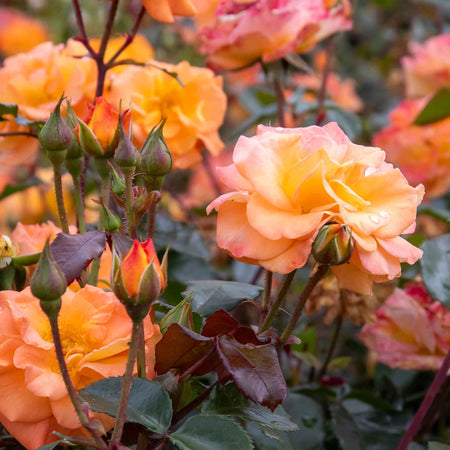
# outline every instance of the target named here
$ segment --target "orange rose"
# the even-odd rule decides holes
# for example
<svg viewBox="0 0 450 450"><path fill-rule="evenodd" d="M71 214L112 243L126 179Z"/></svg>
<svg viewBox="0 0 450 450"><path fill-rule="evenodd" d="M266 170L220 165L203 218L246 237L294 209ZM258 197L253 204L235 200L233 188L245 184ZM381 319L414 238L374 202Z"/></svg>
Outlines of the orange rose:
<svg viewBox="0 0 450 450"><path fill-rule="evenodd" d="M397 289L376 312L376 322L372 324L366 324L362 329L359 337L370 350L374 351L381 362L395 368L410 370L438 370L441 366L444 359L450 347L450 313L441 302L432 300L422 284L411 284L402 289Z"/></svg>
<svg viewBox="0 0 450 450"><path fill-rule="evenodd" d="M59 438L51 432L58 431L68 436L85 435L70 401L57 364L48 319L40 308L39 301L28 288L21 292L5 291L0 292L0 343L2 350L0 365L0 419L5 428L28 449L35 449ZM69 290L62 296L62 306L59 318L61 338L69 371L76 389L80 389L102 378L122 375L125 369L132 324L124 308L113 294L91 286L86 286L76 293ZM147 361L150 377L154 376L154 349L161 336L158 326L152 324L148 316L144 322L146 339ZM103 415L95 415L108 430L112 425L112 419Z"/></svg>
<svg viewBox="0 0 450 450"><path fill-rule="evenodd" d="M271 128L260 125L256 137L240 137L234 151L232 165L218 169L218 176L234 191L223 195L210 204L207 210L218 209L217 244L240 261L259 265L278 273L287 273L304 265L311 252L312 243L321 227L331 221L347 225L352 232L355 248L349 263L331 267L341 287L365 294L370 294L373 281L380 282L400 276L400 262L414 263L423 253L398 235L411 231L415 224L416 208L423 195L423 186L410 187L401 172L384 162L385 153L379 149L352 144L335 122L322 127L315 126L293 129Z"/></svg>
<svg viewBox="0 0 450 450"><path fill-rule="evenodd" d="M226 108L226 96L222 89L222 78L216 77L210 70L191 66L187 61L175 65L153 62L156 66L142 67L130 66L112 80L110 93L105 95L118 107L121 101L124 107L132 107L133 136L138 148L142 146L148 133L163 119L167 119L163 131L164 138L173 157L173 167L183 169L193 167L201 161L201 151L204 146L213 154L218 154L223 146L217 131L222 124ZM176 73L183 86L175 79L161 69Z"/></svg>
<svg viewBox="0 0 450 450"><path fill-rule="evenodd" d="M19 12L11 8L0 7L0 52L5 56L9 56L28 51L37 45L48 40L48 33L43 24L39 21Z"/></svg>
<svg viewBox="0 0 450 450"><path fill-rule="evenodd" d="M331 5L323 0L261 0L249 1L227 0L219 3L215 13L215 21L207 26L200 30L201 51L208 55L208 65L216 70L225 70L241 68L257 61L270 62L283 57L290 53L308 51L321 40L337 31L348 30L352 24L350 17L351 7L347 0Z"/></svg>
<svg viewBox="0 0 450 450"><path fill-rule="evenodd" d="M149 303L154 301L161 293L164 289L167 281L158 259L151 239L147 239L144 243L134 240L132 247L122 260L114 279L114 290L120 299L126 301L131 298L138 303Z"/></svg>
<svg viewBox="0 0 450 450"><path fill-rule="evenodd" d="M428 102L429 98L415 100L410 100L400 103L390 114L391 125L385 128L376 135L373 140L374 144L385 149L387 160L400 167L411 184L423 183L425 186L427 199L446 194L450 185L450 118L445 119L425 126L412 125L415 119Z"/></svg>
<svg viewBox="0 0 450 450"><path fill-rule="evenodd" d="M450 34L444 34L428 39L424 44L412 43L410 46L411 57L406 57L402 58L402 64L405 75L406 89L406 93L409 98L421 97L435 92L441 88L445 87L450 88Z"/></svg>

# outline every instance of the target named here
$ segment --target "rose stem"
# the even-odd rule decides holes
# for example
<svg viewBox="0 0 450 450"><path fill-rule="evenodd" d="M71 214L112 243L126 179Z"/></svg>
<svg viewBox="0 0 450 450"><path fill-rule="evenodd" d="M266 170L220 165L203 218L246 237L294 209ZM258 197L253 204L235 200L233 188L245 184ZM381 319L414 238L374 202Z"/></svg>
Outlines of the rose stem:
<svg viewBox="0 0 450 450"><path fill-rule="evenodd" d="M59 217L61 228L63 232L69 234L69 228L64 204L62 184L62 169L61 171L62 163L53 163L54 177L54 185L57 205Z"/></svg>
<svg viewBox="0 0 450 450"><path fill-rule="evenodd" d="M87 429L94 439L98 446L98 448L104 449L108 448L105 443L95 428L90 427L89 419L83 410L83 407L77 395L71 379L69 373L65 360L58 325L58 319L57 316L52 318L50 316L49 318L54 345L57 359L62 376L71 401L74 407L81 424Z"/></svg>
<svg viewBox="0 0 450 450"><path fill-rule="evenodd" d="M116 420L116 422L111 439L110 446L113 448L118 448L121 440L124 425L126 417L126 413L133 374L133 371L136 358L137 348L137 344L139 336L139 332L142 327L142 321L136 322L133 321L132 331L128 357L126 368L122 381L121 394Z"/></svg>
<svg viewBox="0 0 450 450"><path fill-rule="evenodd" d="M74 198L75 206L77 214L78 222L79 233L82 234L86 232L86 228L85 221L83 203L81 185L80 181L80 177L73 177L74 189Z"/></svg>
<svg viewBox="0 0 450 450"><path fill-rule="evenodd" d="M446 379L447 373L450 368L450 348L442 364L424 398L412 421L409 426L398 447L397 450L406 450L408 446L419 430L422 424L423 420L433 401Z"/></svg>
<svg viewBox="0 0 450 450"><path fill-rule="evenodd" d="M260 333L268 330L272 324L281 305L287 293L295 275L296 271L297 270L293 270L293 271L287 274L284 278L281 286L277 296L262 324L259 330Z"/></svg>
<svg viewBox="0 0 450 450"><path fill-rule="evenodd" d="M96 157L95 161L99 170L98 170L101 176L101 188L100 192L102 200L104 205L108 205L109 201L110 187L110 176L109 169L107 169L107 164L105 160ZM96 258L92 263L91 270L89 278L89 284L93 285L97 285L98 275L100 264L100 258ZM100 213L97 230L99 231L103 231L105 226L105 214L102 207Z"/></svg>
<svg viewBox="0 0 450 450"><path fill-rule="evenodd" d="M339 337L342 326L343 320L342 313L336 319L336 325L333 334L331 342L329 347L323 364L317 376L318 382L326 373L334 351Z"/></svg>
<svg viewBox="0 0 450 450"><path fill-rule="evenodd" d="M274 74L274 87L276 98L277 108L278 120L281 127L286 127L285 114L285 98L282 86L280 79L278 75Z"/></svg>
<svg viewBox="0 0 450 450"><path fill-rule="evenodd" d="M262 314L265 314L267 310L268 306L270 302L272 283L273 273L267 269L266 274L264 290L264 294L262 302Z"/></svg>
<svg viewBox="0 0 450 450"><path fill-rule="evenodd" d="M0 133L0 137L22 136L25 136L37 138L38 136L34 133L30 131L28 132L22 131L19 131L15 132L4 132Z"/></svg>
<svg viewBox="0 0 450 450"><path fill-rule="evenodd" d="M316 285L325 274L328 270L328 265L317 265L314 269L306 285L301 293L294 311L288 324L283 332L280 337L280 343L281 345L285 344L291 335L300 317L303 310L305 304L310 294Z"/></svg>
<svg viewBox="0 0 450 450"><path fill-rule="evenodd" d="M136 239L136 226L134 218L133 203L133 187L134 169L133 171L125 173L125 205L126 215L128 223L128 227L129 235L132 239Z"/></svg>
<svg viewBox="0 0 450 450"><path fill-rule="evenodd" d="M320 126L326 117L325 105L325 101L327 89L327 83L328 77L331 67L331 57L333 50L333 41L331 37L327 42L326 55L326 60L325 65L323 70L321 84L319 93L316 120L316 125Z"/></svg>

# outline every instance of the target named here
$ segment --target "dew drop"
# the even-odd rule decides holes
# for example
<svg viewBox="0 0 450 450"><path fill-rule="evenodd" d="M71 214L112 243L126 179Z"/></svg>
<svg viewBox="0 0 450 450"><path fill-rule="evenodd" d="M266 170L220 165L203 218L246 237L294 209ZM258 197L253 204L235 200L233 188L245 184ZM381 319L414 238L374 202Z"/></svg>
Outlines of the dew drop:
<svg viewBox="0 0 450 450"><path fill-rule="evenodd" d="M283 131L283 128L282 127L278 127L277 126L276 131Z"/></svg>
<svg viewBox="0 0 450 450"><path fill-rule="evenodd" d="M385 219L389 218L389 214L385 211L380 211L379 214L379 216L383 218L384 219Z"/></svg>
<svg viewBox="0 0 450 450"><path fill-rule="evenodd" d="M369 217L372 222L376 224L378 224L380 220L378 216L376 215L370 215L370 217Z"/></svg>

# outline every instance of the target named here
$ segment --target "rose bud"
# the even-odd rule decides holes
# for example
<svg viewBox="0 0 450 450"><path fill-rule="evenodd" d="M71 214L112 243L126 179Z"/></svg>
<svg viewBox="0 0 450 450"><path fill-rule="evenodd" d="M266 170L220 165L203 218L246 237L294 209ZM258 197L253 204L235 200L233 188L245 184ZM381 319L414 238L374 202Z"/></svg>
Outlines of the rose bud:
<svg viewBox="0 0 450 450"><path fill-rule="evenodd" d="M346 263L350 258L353 252L353 241L350 228L344 224L331 223L323 226L320 230L312 246L312 253L317 262L324 265L340 265Z"/></svg>

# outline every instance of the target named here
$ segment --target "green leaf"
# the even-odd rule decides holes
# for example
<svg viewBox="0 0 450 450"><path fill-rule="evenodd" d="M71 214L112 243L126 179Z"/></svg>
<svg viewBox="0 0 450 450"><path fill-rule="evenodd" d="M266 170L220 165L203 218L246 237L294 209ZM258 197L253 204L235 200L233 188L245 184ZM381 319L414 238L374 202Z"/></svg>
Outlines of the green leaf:
<svg viewBox="0 0 450 450"><path fill-rule="evenodd" d="M179 323L184 326L188 327L188 316L190 312L191 307L190 303L192 299L190 295L184 299L177 305L170 310L161 320L159 323L159 326L162 334L165 334L169 326L174 323Z"/></svg>
<svg viewBox="0 0 450 450"><path fill-rule="evenodd" d="M155 247L159 250L165 250L170 244L170 248L179 252L180 253L190 255L199 258L207 259L209 256L209 252L206 247L201 236L194 228L182 223L176 222L168 218L158 214L156 218L156 229L154 239Z"/></svg>
<svg viewBox="0 0 450 450"><path fill-rule="evenodd" d="M444 119L450 116L450 88L443 88L438 91L427 104L424 108L419 114L414 121L414 125L425 125L433 123Z"/></svg>
<svg viewBox="0 0 450 450"><path fill-rule="evenodd" d="M226 417L218 415L197 415L189 418L177 431L168 435L169 439L176 445L183 450L249 450L253 448L249 435L234 421Z"/></svg>
<svg viewBox="0 0 450 450"><path fill-rule="evenodd" d="M3 190L0 194L0 200L2 200L7 197L16 193L27 189L30 187L38 185L42 183L42 182L39 178L35 177L32 177L27 180L19 184L15 185L13 185L7 184Z"/></svg>
<svg viewBox="0 0 450 450"><path fill-rule="evenodd" d="M290 432L298 430L298 426L293 422L283 408L279 406L272 412L267 408L253 402L240 393L233 383L229 383L224 386L220 384L216 386L207 401L203 403L202 414L217 414L237 417L244 420L256 423L261 427L267 430L281 431Z"/></svg>
<svg viewBox="0 0 450 450"><path fill-rule="evenodd" d="M340 442L343 449L348 450L362 450L364 449L360 446L361 436L356 424L351 415L347 411L347 410L340 405L336 403L330 406L330 410L334 424L333 429Z"/></svg>
<svg viewBox="0 0 450 450"><path fill-rule="evenodd" d="M328 368L330 371L344 369L349 365L351 361L351 357L346 356L342 356L332 360L329 365Z"/></svg>
<svg viewBox="0 0 450 450"><path fill-rule="evenodd" d="M431 442L428 442L428 450L450 450L450 445L433 441L429 441Z"/></svg>
<svg viewBox="0 0 450 450"><path fill-rule="evenodd" d="M422 270L423 280L428 292L433 298L442 302L446 307L450 309L450 233L425 242L421 247L424 253L420 262Z"/></svg>
<svg viewBox="0 0 450 450"><path fill-rule="evenodd" d="M18 113L18 105L14 104L2 103L0 103L0 121L8 120L3 118L3 115L12 115L16 117Z"/></svg>
<svg viewBox="0 0 450 450"><path fill-rule="evenodd" d="M135 378L132 382L128 406L126 413L128 422L139 423L151 431L162 434L166 432L170 425L172 417L172 406L170 398L167 392L158 383L141 378ZM80 395L89 405L92 410L105 413L115 418L117 411L120 397L122 377L115 377L101 380L86 387L80 391Z"/></svg>
<svg viewBox="0 0 450 450"><path fill-rule="evenodd" d="M229 311L235 307L244 299L254 299L259 296L263 289L262 287L249 284L229 281L209 280L201 280L197 281L188 281L187 288L183 293L185 295L193 295L192 305L193 311L198 313L203 316L206 317L221 309Z"/></svg>
<svg viewBox="0 0 450 450"><path fill-rule="evenodd" d="M60 440L53 442L49 444L40 447L36 450L52 450L58 446L59 444L63 442L63 440Z"/></svg>

